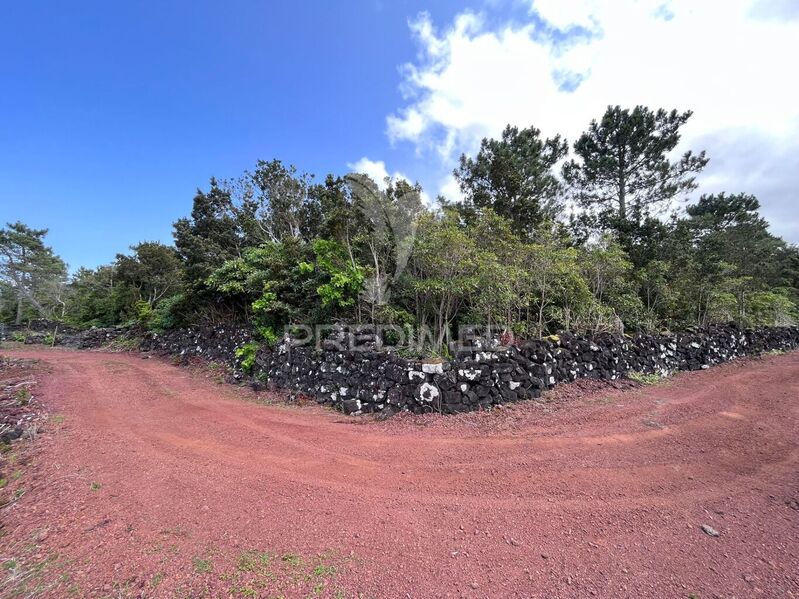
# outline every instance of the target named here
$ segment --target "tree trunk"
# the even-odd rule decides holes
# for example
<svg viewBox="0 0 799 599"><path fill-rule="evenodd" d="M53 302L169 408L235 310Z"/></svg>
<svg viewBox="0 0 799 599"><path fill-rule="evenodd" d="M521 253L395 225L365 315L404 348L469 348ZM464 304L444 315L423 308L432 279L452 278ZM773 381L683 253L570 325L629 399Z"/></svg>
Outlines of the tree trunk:
<svg viewBox="0 0 799 599"><path fill-rule="evenodd" d="M619 149L619 174L618 183L619 187L618 192L619 212L619 216L622 221L626 221L626 172L625 174L626 163L624 159L624 155L623 150Z"/></svg>

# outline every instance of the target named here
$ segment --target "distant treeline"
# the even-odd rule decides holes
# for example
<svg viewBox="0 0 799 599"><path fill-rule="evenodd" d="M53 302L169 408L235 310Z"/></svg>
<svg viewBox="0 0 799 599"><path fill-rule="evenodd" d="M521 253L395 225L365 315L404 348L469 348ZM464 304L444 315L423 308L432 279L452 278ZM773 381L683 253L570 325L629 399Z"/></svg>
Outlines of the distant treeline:
<svg viewBox="0 0 799 599"><path fill-rule="evenodd" d="M322 183L278 160L262 161L234 181L211 180L208 189L197 191L190 214L174 223L174 246L142 241L110 264L68 275L66 265L45 243L46 230L34 230L19 222L0 230L0 319L11 322L42 316L83 327L135 322L155 330L200 323L247 322L268 342L273 342L286 325L346 322L394 324L412 330L423 325L436 332L430 351L443 351L454 326L473 323L503 327L509 336L532 337L563 329L579 332L651 330L733 321L746 325L788 324L796 320L799 279L799 250L769 232L757 199L738 190L721 191L681 204L696 188L695 177L708 163L704 152L673 155L690 112L611 107L570 146L562 137L543 138L537 128L506 127L499 139L484 139L476 156L461 156L455 175L465 198L456 203L439 196L436 207L424 205L420 187L401 180L376 183L363 174L327 175Z"/></svg>

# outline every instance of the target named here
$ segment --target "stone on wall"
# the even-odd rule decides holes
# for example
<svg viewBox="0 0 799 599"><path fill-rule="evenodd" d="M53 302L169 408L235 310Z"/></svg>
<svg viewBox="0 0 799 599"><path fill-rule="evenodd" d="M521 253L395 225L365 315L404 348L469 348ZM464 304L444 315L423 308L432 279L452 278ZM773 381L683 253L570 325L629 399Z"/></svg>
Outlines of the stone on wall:
<svg viewBox="0 0 799 599"><path fill-rule="evenodd" d="M524 343L518 347L505 347L476 338L456 352L453 361L420 361L403 359L396 352L383 350L375 331L367 326L347 327L340 324L318 348L304 346L294 347L286 340L274 349L262 347L257 353L253 372L249 373L254 384L303 394L350 414L410 412L456 413L488 408L492 406L539 397L542 391L559 383L584 378L615 380L632 371L663 374L681 370L699 370L736 358L774 350L785 351L799 348L799 327L780 327L748 329L727 325L685 331L673 334L623 336L604 334L589 338L566 333ZM181 329L160 333L143 333L121 328L92 330L62 335L58 341L82 348L107 346L112 340L139 336L142 351L155 351L188 358L194 356L232 366L237 378L244 378L235 349L254 340L249 330L238 325Z"/></svg>

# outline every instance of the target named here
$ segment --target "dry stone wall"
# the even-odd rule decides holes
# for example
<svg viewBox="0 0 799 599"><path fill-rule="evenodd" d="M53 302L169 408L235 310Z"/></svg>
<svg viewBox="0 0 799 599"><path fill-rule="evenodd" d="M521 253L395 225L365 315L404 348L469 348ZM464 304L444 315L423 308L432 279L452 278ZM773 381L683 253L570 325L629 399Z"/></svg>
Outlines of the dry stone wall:
<svg viewBox="0 0 799 599"><path fill-rule="evenodd" d="M731 325L669 335L641 335L633 337L602 335L590 339L567 334L529 342L517 347L486 346L475 340L471 347L459 349L454 360L445 362L406 361L394 353L363 347L364 332L343 329L319 350L285 344L275 350L260 350L256 360L256 375L276 388L296 390L349 413L395 412L399 411L456 413L539 397L542 391L559 383L583 378L616 379L631 371L665 374L670 371L703 369L735 358L773 350L786 351L799 347L799 328L789 327L743 330Z"/></svg>
<svg viewBox="0 0 799 599"><path fill-rule="evenodd" d="M506 347L476 337L455 351L451 361L425 361L405 359L395 352L382 349L375 331L368 326L354 327L339 326L318 348L292 345L288 340L273 349L259 348L252 371L243 374L236 350L254 339L245 327L227 326L181 329L156 334L117 328L64 333L56 343L84 348L107 346L111 341L137 338L141 350L165 353L187 359L194 356L231 365L236 379L248 379L253 386L285 390L310 396L317 401L352 414L399 411L456 413L482 409L495 405L539 397L544 390L557 384L582 378L617 379L632 371L663 374L674 371L703 369L728 360L774 350L787 351L799 348L799 327L744 329L729 325L706 328L665 335L616 336L602 335L589 338L566 334ZM0 334L8 338L8 328Z"/></svg>

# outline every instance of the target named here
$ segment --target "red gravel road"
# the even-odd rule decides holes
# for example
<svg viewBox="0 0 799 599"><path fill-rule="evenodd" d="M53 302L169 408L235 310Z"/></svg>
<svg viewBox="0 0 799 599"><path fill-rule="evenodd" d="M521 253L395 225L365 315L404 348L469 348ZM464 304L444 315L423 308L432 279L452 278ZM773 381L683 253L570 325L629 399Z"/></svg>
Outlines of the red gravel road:
<svg viewBox="0 0 799 599"><path fill-rule="evenodd" d="M796 597L799 589L799 353L725 365L707 371L680 375L663 385L630 390L593 390L578 398L564 385L549 404L527 403L486 414L397 418L383 422L349 418L317 407L258 405L249 392L216 383L204 375L134 355L21 349L8 354L40 358L51 367L41 375L39 394L51 413L61 416L39 436L20 480L27 492L2 511L7 533L0 545L9 575L0 590L54 597L630 597ZM705 533L702 524L717 530L718 538Z"/></svg>

